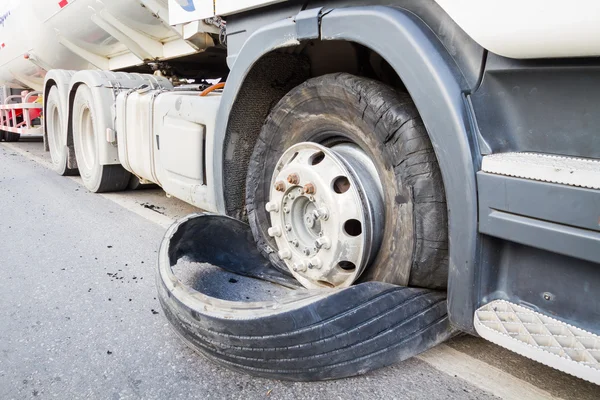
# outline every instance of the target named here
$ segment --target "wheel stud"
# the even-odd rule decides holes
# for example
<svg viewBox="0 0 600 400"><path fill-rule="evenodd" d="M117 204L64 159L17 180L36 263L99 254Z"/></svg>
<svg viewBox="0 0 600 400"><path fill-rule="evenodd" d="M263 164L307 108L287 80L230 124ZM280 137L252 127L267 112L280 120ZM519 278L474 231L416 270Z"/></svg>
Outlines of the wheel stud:
<svg viewBox="0 0 600 400"><path fill-rule="evenodd" d="M286 185L284 181L277 181L274 186L275 190L282 192L284 192L286 189Z"/></svg>
<svg viewBox="0 0 600 400"><path fill-rule="evenodd" d="M329 213L327 208L323 207L320 208L313 211L313 213L314 217L318 219L327 220L329 216Z"/></svg>
<svg viewBox="0 0 600 400"><path fill-rule="evenodd" d="M268 231L269 236L274 237L280 237L282 233L281 230L281 228L277 226L276 226L269 228Z"/></svg>
<svg viewBox="0 0 600 400"><path fill-rule="evenodd" d="M311 195L315 194L316 190L316 188L314 184L312 183L308 183L304 185L303 189L305 194Z"/></svg>
<svg viewBox="0 0 600 400"><path fill-rule="evenodd" d="M278 204L274 202L267 202L265 206L266 211L269 212L278 212L279 208Z"/></svg>
<svg viewBox="0 0 600 400"><path fill-rule="evenodd" d="M296 173L292 173L287 177L287 181L291 184L293 185L297 185L300 181L299 175Z"/></svg>
<svg viewBox="0 0 600 400"><path fill-rule="evenodd" d="M278 254L279 258L283 260L290 259L291 259L292 255L291 251L288 249L284 249L278 252Z"/></svg>

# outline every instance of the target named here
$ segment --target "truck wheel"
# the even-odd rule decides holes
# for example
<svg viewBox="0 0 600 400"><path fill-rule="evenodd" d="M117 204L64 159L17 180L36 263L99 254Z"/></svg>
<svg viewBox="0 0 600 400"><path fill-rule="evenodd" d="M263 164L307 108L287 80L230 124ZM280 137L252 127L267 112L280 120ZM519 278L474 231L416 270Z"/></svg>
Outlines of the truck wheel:
<svg viewBox="0 0 600 400"><path fill-rule="evenodd" d="M64 176L69 175L76 175L77 169L68 168L68 149L66 141L65 128L66 117L62 114L60 105L58 88L54 86L50 89L46 103L46 132L53 168L57 173Z"/></svg>
<svg viewBox="0 0 600 400"><path fill-rule="evenodd" d="M4 140L7 142L18 142L20 139L20 134L11 132L4 132Z"/></svg>
<svg viewBox="0 0 600 400"><path fill-rule="evenodd" d="M249 223L260 250L277 266L290 272L306 286L347 286L350 282L341 276L350 270L355 280L362 272L361 281L377 281L443 290L447 286L448 260L447 212L443 182L435 154L426 130L417 110L408 93L398 91L380 82L343 73L312 78L285 95L272 110L260 133L248 168L246 203ZM356 240L356 246L362 246L351 261L343 261L338 265L325 265L330 273L336 268L340 273L323 281L304 275L305 282L294 273L295 266L308 272L312 258L318 262L340 262L341 258L319 253L318 244L304 246L301 236L310 240L311 236L302 226L305 220L292 216L285 229L294 232L294 220L298 222L299 238L288 246L286 240L279 241L285 248L279 248L275 239L277 227L275 208L284 206L288 198L279 196L274 184L282 184L281 191L295 197L303 194L304 176L313 176L315 181L330 170L318 165L323 156L330 164L358 172L349 179L364 190L357 190L349 206L331 194L336 190L336 184L316 188L316 193L333 200L322 200L330 210L344 209L342 220L348 218L350 233L344 229L337 229L338 237L329 238L329 254L342 254L350 236L363 236L367 239ZM308 142L319 143L326 149L322 153L315 149L288 150L294 145ZM273 180L279 170L297 171L300 182L287 183L285 175ZM294 157L312 150L315 156L304 163ZM270 214L264 209L271 197L277 197L276 204L270 204ZM306 260L294 253L298 247L307 255ZM342 181L338 190L344 190ZM374 199L380 194L381 200Z"/></svg>
<svg viewBox="0 0 600 400"><path fill-rule="evenodd" d="M104 192L124 190L128 185L131 174L120 165L100 165L99 158L97 140L103 133L99 132L94 122L97 118L91 91L87 86L81 85L77 89L73 103L72 122L73 140L78 168L84 184L89 191L96 192Z"/></svg>

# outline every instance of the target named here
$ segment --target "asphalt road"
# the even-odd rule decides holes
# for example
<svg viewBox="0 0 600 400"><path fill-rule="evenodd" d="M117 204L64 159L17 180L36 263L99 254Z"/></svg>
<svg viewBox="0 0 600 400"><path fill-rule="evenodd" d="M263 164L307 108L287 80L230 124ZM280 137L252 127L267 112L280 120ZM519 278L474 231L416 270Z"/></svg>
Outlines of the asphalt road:
<svg viewBox="0 0 600 400"><path fill-rule="evenodd" d="M0 399L54 398L65 399L176 399L489 399L493 398L536 399L550 398L598 399L600 388L528 360L477 338L464 335L415 358L357 378L317 383L293 383L254 378L218 367L184 346L171 330L156 298L155 277L157 249L166 226L174 219L197 210L173 198L166 198L160 189L155 189L104 195L89 193L76 178L60 177L48 169L48 157L39 141L0 145Z"/></svg>

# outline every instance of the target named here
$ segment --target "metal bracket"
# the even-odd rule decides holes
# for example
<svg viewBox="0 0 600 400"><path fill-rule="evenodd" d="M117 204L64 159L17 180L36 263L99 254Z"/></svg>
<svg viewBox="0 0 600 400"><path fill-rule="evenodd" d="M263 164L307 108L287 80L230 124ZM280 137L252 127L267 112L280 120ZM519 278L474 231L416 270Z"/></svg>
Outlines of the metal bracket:
<svg viewBox="0 0 600 400"><path fill-rule="evenodd" d="M295 18L297 38L298 40L317 39L320 37L320 23L322 15L323 7L301 11L297 14Z"/></svg>

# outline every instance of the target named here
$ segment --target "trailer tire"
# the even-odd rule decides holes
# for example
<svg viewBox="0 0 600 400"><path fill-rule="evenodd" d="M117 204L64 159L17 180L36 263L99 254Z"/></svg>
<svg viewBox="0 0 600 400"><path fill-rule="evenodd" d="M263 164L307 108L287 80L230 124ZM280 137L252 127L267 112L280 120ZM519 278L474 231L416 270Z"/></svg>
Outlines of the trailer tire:
<svg viewBox="0 0 600 400"><path fill-rule="evenodd" d="M46 135L52 163L53 170L63 176L76 175L79 170L68 167L68 156L69 152L66 141L66 116L62 115L59 96L59 92L57 86L52 86L49 92L46 102L45 114L46 120Z"/></svg>
<svg viewBox="0 0 600 400"><path fill-rule="evenodd" d="M73 140L78 168L84 184L87 189L95 193L125 190L130 180L130 173L119 164L109 165L101 165L99 159L97 141L98 136L102 134L95 123L98 119L91 90L88 86L82 84L77 88L72 107L72 124Z"/></svg>
<svg viewBox="0 0 600 400"><path fill-rule="evenodd" d="M276 243L266 232L270 226L269 216L264 207L269 197L272 174L280 157L286 149L299 142L316 142L326 145L347 141L357 144L371 159L375 165L384 191L385 219L382 243L375 260L367 267L360 280L369 280L436 289L446 289L448 276L448 251L447 212L443 182L438 163L428 134L410 95L377 81L344 73L338 73L313 78L293 89L274 106L261 131L248 167L246 201L248 220L259 248L279 268L286 269L276 254Z"/></svg>
<svg viewBox="0 0 600 400"><path fill-rule="evenodd" d="M18 142L20 139L20 134L11 132L6 132L5 130L4 135L4 141L9 142Z"/></svg>

